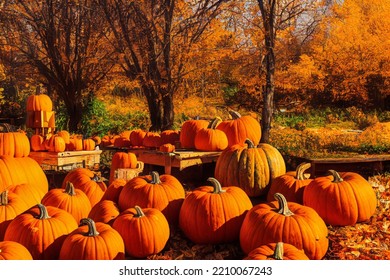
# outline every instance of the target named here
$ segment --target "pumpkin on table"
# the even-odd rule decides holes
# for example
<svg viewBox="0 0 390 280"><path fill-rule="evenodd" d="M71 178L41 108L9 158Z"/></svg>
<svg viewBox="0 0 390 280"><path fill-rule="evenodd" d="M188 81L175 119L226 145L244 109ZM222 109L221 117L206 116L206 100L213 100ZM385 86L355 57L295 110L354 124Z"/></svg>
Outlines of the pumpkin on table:
<svg viewBox="0 0 390 280"><path fill-rule="evenodd" d="M96 222L88 217L81 219L79 227L69 234L65 239L62 245L59 255L59 260L124 260L125 254L125 249L123 239L119 233L109 225L100 222Z"/></svg>
<svg viewBox="0 0 390 280"><path fill-rule="evenodd" d="M65 189L59 188L54 188L48 191L42 199L41 203L47 206L52 206L57 207L66 211L72 215L78 223L82 218L87 217L92 207L88 197L82 190L75 188L71 182L67 182Z"/></svg>
<svg viewBox="0 0 390 280"><path fill-rule="evenodd" d="M32 256L26 247L19 243L14 241L0 241L0 260L33 260Z"/></svg>
<svg viewBox="0 0 390 280"><path fill-rule="evenodd" d="M250 115L242 116L237 111L229 110L229 113L232 119L223 121L218 124L217 129L224 131L227 137L228 141L228 147L238 144L242 145L245 143L246 139L250 139L252 143L256 146L259 144L261 137L261 127L259 121Z"/></svg>
<svg viewBox="0 0 390 280"><path fill-rule="evenodd" d="M294 246L290 244L281 242L271 243L262 245L252 250L243 260L310 260L305 254L303 250L300 250Z"/></svg>
<svg viewBox="0 0 390 280"><path fill-rule="evenodd" d="M125 245L125 251L129 256L137 258L144 258L154 254L158 254L163 250L167 243L170 235L170 228L168 222L162 212L154 208L142 208L136 205L134 208L129 208L121 212L121 213L115 220L112 227L117 230L123 238Z"/></svg>
<svg viewBox="0 0 390 280"><path fill-rule="evenodd" d="M267 193L272 182L275 178L286 173L286 166L283 157L277 149L269 144L262 143L257 146L250 140L248 138L245 145L235 145L222 151L221 155L218 157L215 168L215 177L222 185L229 186L227 185L237 186L241 188L247 193L249 197L258 197Z"/></svg>
<svg viewBox="0 0 390 280"><path fill-rule="evenodd" d="M138 147L143 145L143 141L146 135L146 131L145 131L141 129L136 129L132 131L130 135L130 141L132 146L136 146Z"/></svg>
<svg viewBox="0 0 390 280"><path fill-rule="evenodd" d="M180 147L186 149L191 149L195 148L195 137L197 133L200 129L205 128L209 125L209 121L205 120L197 119L193 119L185 121L182 125L179 138L180 142Z"/></svg>
<svg viewBox="0 0 390 280"><path fill-rule="evenodd" d="M174 146L176 143L180 141L180 131L174 130L164 130L160 133L161 139L161 145L166 144L170 144Z"/></svg>
<svg viewBox="0 0 390 280"><path fill-rule="evenodd" d="M313 208L292 202L287 202L282 194L276 193L275 195L276 201L258 204L249 210L242 224L240 231L240 244L241 248L245 254L249 254L253 250L262 245L280 242L288 243L305 252L309 259L318 260L324 257L328 249L329 241L327 237L328 233L328 229L325 223Z"/></svg>
<svg viewBox="0 0 390 280"><path fill-rule="evenodd" d="M156 208L162 212L170 224L174 225L178 223L180 209L185 197L185 191L183 186L177 178L168 174L164 174L160 176L158 172L152 171L150 175L138 176L128 181L120 193L118 202L119 208L123 211L128 208L135 207L136 204L142 208Z"/></svg>
<svg viewBox="0 0 390 280"><path fill-rule="evenodd" d="M304 189L313 179L305 175L305 171L311 167L311 164L305 162L298 165L295 171L288 172L275 178L272 182L267 195L267 201L272 202L274 199L274 194L279 193L283 194L287 201L291 202L295 202L303 204L303 195Z"/></svg>
<svg viewBox="0 0 390 280"><path fill-rule="evenodd" d="M201 186L190 192L186 197L180 210L179 225L185 236L195 243L200 244L217 244L235 241L239 239L240 228L248 210L252 208L252 203L249 198L243 190L235 186L222 186L216 179L211 177L207 180L212 183L212 186Z"/></svg>
<svg viewBox="0 0 390 280"><path fill-rule="evenodd" d="M356 172L347 172L339 173L334 170L329 170L331 176L323 176L315 178L305 189L303 195L303 201L304 205L311 207L320 215L327 224L337 226L344 226L351 225L368 220L375 212L377 204L377 200L375 192L369 182Z"/></svg>
<svg viewBox="0 0 390 280"><path fill-rule="evenodd" d="M76 189L82 190L88 197L92 207L99 201L100 201L104 194L107 188L103 178L96 173L91 170L87 168L77 168L70 171L65 177L63 181L62 188L65 189L68 182L72 183Z"/></svg>
<svg viewBox="0 0 390 280"><path fill-rule="evenodd" d="M78 226L76 221L72 215L64 210L50 206L45 207L43 204L38 204L14 218L8 226L4 236L4 240L19 242L27 248L31 254L34 260L51 260L58 259L60 250L65 237Z"/></svg>
<svg viewBox="0 0 390 280"><path fill-rule="evenodd" d="M209 125L205 128L200 129L195 136L194 142L196 150L205 151L221 151L225 149L228 145L228 139L224 131L215 128L222 120L218 117L217 117L210 121Z"/></svg>

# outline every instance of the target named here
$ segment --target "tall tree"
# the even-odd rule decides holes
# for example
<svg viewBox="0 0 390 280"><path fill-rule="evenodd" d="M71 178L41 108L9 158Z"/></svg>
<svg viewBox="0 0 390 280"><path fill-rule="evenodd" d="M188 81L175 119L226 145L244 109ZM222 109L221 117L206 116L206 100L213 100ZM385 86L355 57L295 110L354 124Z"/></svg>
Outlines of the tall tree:
<svg viewBox="0 0 390 280"><path fill-rule="evenodd" d="M5 2L0 11L0 24L1 32L5 35L8 44L18 51L18 55L22 56L38 73L42 83L55 91L64 102L69 116L69 130L75 132L79 130L84 108L84 97L87 91L92 90L94 85L104 78L111 66L111 59L112 52L108 45L102 45L104 39L109 36L104 28L105 23L103 16L99 13L99 9L93 8L91 0L10 0Z"/></svg>
<svg viewBox="0 0 390 280"><path fill-rule="evenodd" d="M261 124L262 126L262 135L261 142L269 142L269 136L273 115L274 102L275 84L275 68L276 64L275 49L275 45L277 36L277 32L282 30L289 26L293 25L297 26L299 20L309 26L310 22L306 17L299 17L306 11L316 6L317 1L285 0L257 0L261 14L264 39L264 53L261 60L262 62L262 69L265 76L265 84L263 88L263 103Z"/></svg>
<svg viewBox="0 0 390 280"><path fill-rule="evenodd" d="M150 115L151 125L150 130L155 131L168 129L173 127L174 119L174 112L173 99L185 73L185 66L188 59L188 54L213 19L218 15L221 6L226 0L187 1L183 0L158 0L154 1L146 0L133 1L117 0L96 0L97 4L103 9L106 18L115 36L115 40L110 40L121 55L120 63L128 78L138 80L143 93L147 100Z"/></svg>

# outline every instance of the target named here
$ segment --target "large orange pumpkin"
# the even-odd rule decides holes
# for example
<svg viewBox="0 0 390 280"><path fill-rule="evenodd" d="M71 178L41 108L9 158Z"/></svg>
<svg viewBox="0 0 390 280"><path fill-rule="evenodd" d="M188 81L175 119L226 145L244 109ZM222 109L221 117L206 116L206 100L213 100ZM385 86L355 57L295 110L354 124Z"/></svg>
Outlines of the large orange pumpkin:
<svg viewBox="0 0 390 280"><path fill-rule="evenodd" d="M67 235L78 227L77 223L72 215L64 210L55 207L38 204L14 218L8 226L3 240L13 241L18 242L27 248L31 254L34 260L53 260L58 259L59 253L64 239Z"/></svg>
<svg viewBox="0 0 390 280"><path fill-rule="evenodd" d="M89 218L83 218L80 222L80 226L66 237L62 245L59 256L59 260L124 260L125 254L125 249L123 240L119 233L109 225L99 222L95 222Z"/></svg>
<svg viewBox="0 0 390 280"><path fill-rule="evenodd" d="M122 212L115 220L112 227L117 230L123 238L125 245L125 251L129 256L137 258L144 258L151 255L159 253L163 250L170 236L170 228L168 222L163 214L158 209L152 208L143 208L136 206L133 208L129 208Z"/></svg>
<svg viewBox="0 0 390 280"><path fill-rule="evenodd" d="M98 176L98 174L94 172L87 168L77 168L70 171L65 177L63 181L62 188L65 189L67 185L67 182L71 182L75 188L83 191L88 197L92 207L99 201L100 201L103 196L104 192L106 191L107 187L102 177Z"/></svg>
<svg viewBox="0 0 390 280"><path fill-rule="evenodd" d="M132 131L130 135L130 141L132 146L141 146L143 145L143 141L146 135L146 131L145 131L141 129L136 129Z"/></svg>
<svg viewBox="0 0 390 280"><path fill-rule="evenodd" d="M96 222L101 222L112 225L115 219L120 213L119 207L118 207L117 203L111 200L102 200L93 206L88 215L88 218L90 218Z"/></svg>
<svg viewBox="0 0 390 280"><path fill-rule="evenodd" d="M101 199L102 200L110 200L114 202L118 203L120 193L127 182L125 179L117 178L118 179L114 179L108 186Z"/></svg>
<svg viewBox="0 0 390 280"><path fill-rule="evenodd" d="M303 163L298 165L295 171L288 172L282 175L277 177L272 181L271 185L267 194L267 201L272 202L274 199L274 194L279 193L283 194L287 201L291 202L295 202L303 204L303 195L304 189L313 179L310 178L310 174L308 178L304 173L312 165L309 163Z"/></svg>
<svg viewBox="0 0 390 280"><path fill-rule="evenodd" d="M33 94L29 96L28 97L26 101L26 111L52 111L53 107L52 101L50 97L48 95L44 94Z"/></svg>
<svg viewBox="0 0 390 280"><path fill-rule="evenodd" d="M286 167L283 157L277 149L269 144L263 143L259 144L258 147L254 146L248 138L245 145L235 145L223 151L217 160L215 170L215 178L223 185L227 186L231 185L240 187L251 197L257 197L266 194L274 178L275 178L286 173Z"/></svg>
<svg viewBox="0 0 390 280"><path fill-rule="evenodd" d="M87 217L91 209L92 208L88 197L82 190L74 188L74 186L71 182L67 182L65 189L59 188L54 188L48 191L42 199L41 203L47 206L52 206L57 207L66 211L72 215L78 223L82 218Z"/></svg>
<svg viewBox="0 0 390 280"><path fill-rule="evenodd" d="M282 194L276 193L275 197L277 201L257 204L253 208L249 210L242 224L240 232L240 246L245 254L249 254L251 251L264 244L282 242L290 244L305 252L309 258L318 260L323 258L328 249L329 242L327 237L328 233L328 229L325 223L315 210L309 207L293 202L287 202Z"/></svg>
<svg viewBox="0 0 390 280"><path fill-rule="evenodd" d="M344 226L351 225L368 220L375 212L377 204L377 200L375 192L369 182L360 175L353 172L349 172L339 173L333 170L329 170L332 176L323 176L315 178L309 185L305 187L303 195L303 204L316 210L326 223L330 225Z"/></svg>
<svg viewBox="0 0 390 280"><path fill-rule="evenodd" d="M142 208L155 208L159 210L163 213L170 224L177 224L178 222L180 209L185 197L185 189L177 178L168 174L159 175L155 170L149 175L139 176L129 180L123 188L119 196L118 202L119 208L123 211L128 208L135 207L136 204Z"/></svg>
<svg viewBox="0 0 390 280"><path fill-rule="evenodd" d="M38 195L41 199L48 190L49 186L47 177L41 167L33 158L27 157L16 158L8 156L0 156L0 192L7 190L9 186L15 186L23 184L27 184L35 194L34 197Z"/></svg>
<svg viewBox="0 0 390 280"><path fill-rule="evenodd" d="M243 145L245 143L246 139L250 139L255 146L259 144L261 137L261 127L259 121L250 115L242 116L236 111L230 110L229 113L233 119L229 120L226 120L220 123L217 128L225 132L228 139L228 146L230 147L237 144Z"/></svg>
<svg viewBox="0 0 390 280"><path fill-rule="evenodd" d="M271 243L260 246L251 251L244 259L247 260L310 260L305 254L303 250L299 250L293 245L281 242Z"/></svg>
<svg viewBox="0 0 390 280"><path fill-rule="evenodd" d="M248 210L252 208L252 203L249 198L243 190L235 186L228 186L222 187L220 183L214 178L208 178L213 186L201 186L190 192L186 197L180 210L179 225L181 229L188 238L195 243L200 244L217 244L238 241L241 225Z"/></svg>

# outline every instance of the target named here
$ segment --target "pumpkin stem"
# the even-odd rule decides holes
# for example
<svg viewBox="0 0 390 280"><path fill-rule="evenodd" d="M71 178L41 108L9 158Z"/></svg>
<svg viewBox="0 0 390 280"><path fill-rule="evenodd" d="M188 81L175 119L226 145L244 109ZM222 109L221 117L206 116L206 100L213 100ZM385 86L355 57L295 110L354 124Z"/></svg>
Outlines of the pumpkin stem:
<svg viewBox="0 0 390 280"><path fill-rule="evenodd" d="M225 190L223 190L221 185L219 181L216 179L212 177L210 177L206 180L212 183L214 189L213 192L214 194L218 194L222 193L227 191Z"/></svg>
<svg viewBox="0 0 390 280"><path fill-rule="evenodd" d="M140 217L144 217L145 215L141 208L142 207L140 207L136 205L134 208L135 208L136 212L136 213L135 217L140 218Z"/></svg>
<svg viewBox="0 0 390 280"><path fill-rule="evenodd" d="M232 118L233 119L237 119L241 117L241 113L240 115L237 111L231 110L229 110L229 113Z"/></svg>
<svg viewBox="0 0 390 280"><path fill-rule="evenodd" d="M288 208L288 204L286 198L280 193L275 193L274 196L276 200L277 200L279 204L279 208L278 213L283 215L286 216L291 216L295 214Z"/></svg>
<svg viewBox="0 0 390 280"><path fill-rule="evenodd" d="M338 172L334 170L328 170L328 173L334 177L333 181L331 182L335 183L338 183L343 181L343 180Z"/></svg>
<svg viewBox="0 0 390 280"><path fill-rule="evenodd" d="M274 259L277 260L283 260L284 250L283 242L277 242L276 245L275 250L273 256Z"/></svg>
<svg viewBox="0 0 390 280"><path fill-rule="evenodd" d="M151 182L149 183L154 184L161 184L161 182L159 174L157 171L152 171L150 174L152 178Z"/></svg>
<svg viewBox="0 0 390 280"><path fill-rule="evenodd" d="M306 178L304 174L305 171L311 167L311 163L308 163L304 162L300 164L299 164L296 169L296 179L299 180L305 180Z"/></svg>
<svg viewBox="0 0 390 280"><path fill-rule="evenodd" d="M66 187L64 193L65 193L71 196L75 196L76 194L74 186L72 182L68 181L67 180Z"/></svg>
<svg viewBox="0 0 390 280"><path fill-rule="evenodd" d="M255 146L253 142L254 141L251 141L248 137L245 141L245 144L249 145L248 146L248 148L255 148Z"/></svg>
<svg viewBox="0 0 390 280"><path fill-rule="evenodd" d="M0 194L0 204L1 206L9 204L8 203L8 190L4 191Z"/></svg>
<svg viewBox="0 0 390 280"><path fill-rule="evenodd" d="M220 117L216 117L210 121L208 127L206 128L211 129L215 129L217 126L222 120Z"/></svg>
<svg viewBox="0 0 390 280"><path fill-rule="evenodd" d="M97 231L95 221L90 218L82 218L80 221L80 226L85 225L89 226L88 227L88 232L84 235L89 236L95 236L99 235L99 232Z"/></svg>
<svg viewBox="0 0 390 280"><path fill-rule="evenodd" d="M37 206L39 210L39 214L36 218L41 220L51 218L48 213L47 208L42 204L37 204Z"/></svg>

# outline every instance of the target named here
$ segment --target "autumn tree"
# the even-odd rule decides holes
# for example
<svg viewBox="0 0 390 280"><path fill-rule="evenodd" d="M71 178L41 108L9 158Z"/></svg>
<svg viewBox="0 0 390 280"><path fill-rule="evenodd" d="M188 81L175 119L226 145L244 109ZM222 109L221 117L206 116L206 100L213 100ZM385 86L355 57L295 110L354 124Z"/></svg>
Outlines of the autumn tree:
<svg viewBox="0 0 390 280"><path fill-rule="evenodd" d="M150 130L158 131L172 128L174 121L174 112L173 99L184 76L189 53L212 21L219 13L221 5L227 1L221 0L193 1L175 0L161 0L153 1L145 0L135 1L113 0L97 0L96 2L102 9L116 39L110 41L120 55L120 62L124 72L129 79L138 80L143 93L147 100L151 124Z"/></svg>
<svg viewBox="0 0 390 280"><path fill-rule="evenodd" d="M38 73L37 82L46 85L49 91L53 91L64 101L69 117L69 130L75 132L79 130L84 108L84 96L103 78L110 69L112 64L111 58L112 52L109 45L102 45L102 38L106 39L109 34L104 28L105 24L104 17L99 13L99 9L93 8L91 0L68 0L64 1L48 0L10 0L5 2L0 11L0 27L8 45L17 50L18 54Z"/></svg>

